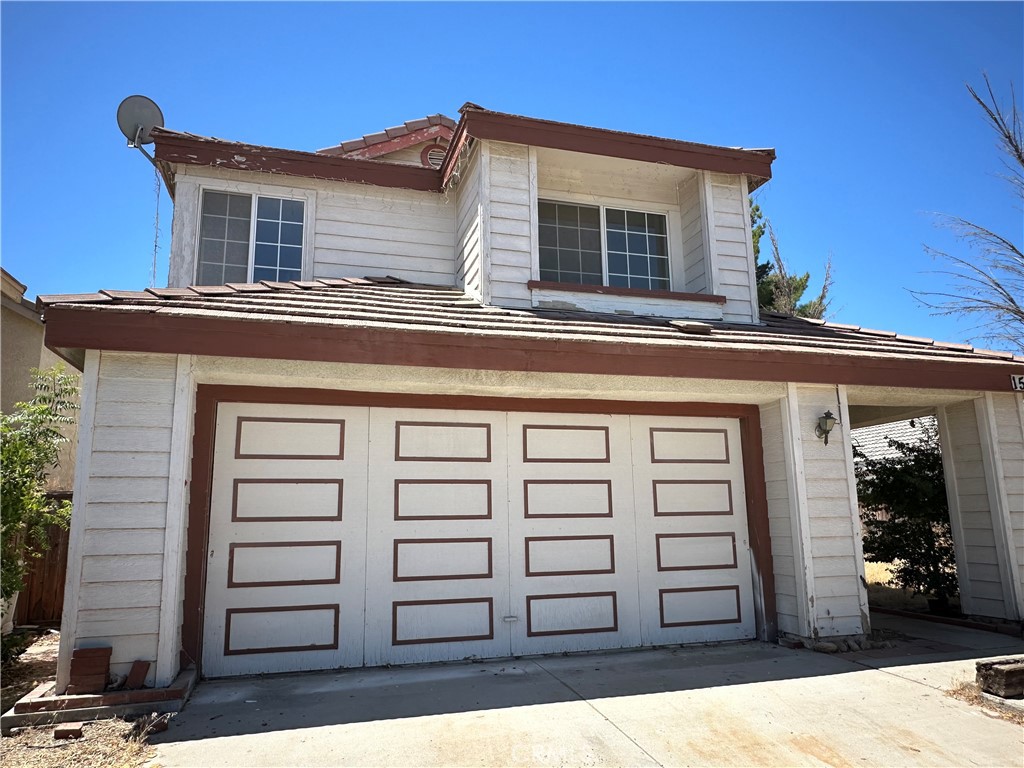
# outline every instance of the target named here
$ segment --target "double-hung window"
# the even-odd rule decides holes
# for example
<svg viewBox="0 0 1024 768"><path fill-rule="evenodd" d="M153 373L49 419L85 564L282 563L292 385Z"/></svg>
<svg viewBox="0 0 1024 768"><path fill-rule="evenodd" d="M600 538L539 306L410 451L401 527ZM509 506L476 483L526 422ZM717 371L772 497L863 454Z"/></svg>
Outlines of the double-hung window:
<svg viewBox="0 0 1024 768"><path fill-rule="evenodd" d="M232 282L285 281L301 279L305 201L262 195L252 195L203 190L196 280L199 285L219 285Z"/></svg>
<svg viewBox="0 0 1024 768"><path fill-rule="evenodd" d="M538 204L539 272L541 280L564 283L632 288L669 290L670 286L667 215L602 206L590 206L542 200Z"/></svg>

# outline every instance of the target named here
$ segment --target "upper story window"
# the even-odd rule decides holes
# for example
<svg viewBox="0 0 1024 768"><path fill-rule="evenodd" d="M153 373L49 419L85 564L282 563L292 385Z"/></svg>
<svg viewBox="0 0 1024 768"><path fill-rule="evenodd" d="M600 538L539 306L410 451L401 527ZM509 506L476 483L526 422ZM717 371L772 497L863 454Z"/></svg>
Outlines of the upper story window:
<svg viewBox="0 0 1024 768"><path fill-rule="evenodd" d="M205 190L203 194L198 261L196 280L199 285L218 285L231 282L286 281L301 279L303 232L305 201L267 196L230 193Z"/></svg>
<svg viewBox="0 0 1024 768"><path fill-rule="evenodd" d="M541 200L538 204L539 264L541 280L566 283L666 290L670 288L667 217L663 214L627 210L603 206L588 206Z"/></svg>

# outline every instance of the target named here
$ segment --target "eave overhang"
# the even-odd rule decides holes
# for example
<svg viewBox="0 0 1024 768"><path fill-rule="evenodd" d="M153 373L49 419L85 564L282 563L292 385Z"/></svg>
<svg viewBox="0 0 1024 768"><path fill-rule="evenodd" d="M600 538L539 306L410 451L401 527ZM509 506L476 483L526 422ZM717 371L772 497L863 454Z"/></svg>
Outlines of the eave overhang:
<svg viewBox="0 0 1024 768"><path fill-rule="evenodd" d="M268 147L199 136L162 129L154 129L152 133L155 141L154 156L172 195L176 165L205 166L222 169L260 172L337 181L364 183L379 186L434 192L441 192L441 178L439 170L339 156Z"/></svg>
<svg viewBox="0 0 1024 768"><path fill-rule="evenodd" d="M468 103L461 110L462 116L451 142L448 156L441 170L446 186L454 170L459 153L470 138L505 142L662 164L730 174L747 176L751 191L771 178L771 166L776 157L775 149L751 149L723 147L545 120L487 110Z"/></svg>
<svg viewBox="0 0 1024 768"><path fill-rule="evenodd" d="M45 309L46 346L74 359L85 349L212 356L505 371L552 372L692 378L992 391L1010 391L1010 374L1024 372L1024 362L1019 359L936 359L860 352L814 351L748 346L717 347L702 339L687 345L614 339L590 340L518 337L511 335L468 333L455 328L400 329L383 325L311 323L265 318L257 320L170 312L166 310L56 304Z"/></svg>

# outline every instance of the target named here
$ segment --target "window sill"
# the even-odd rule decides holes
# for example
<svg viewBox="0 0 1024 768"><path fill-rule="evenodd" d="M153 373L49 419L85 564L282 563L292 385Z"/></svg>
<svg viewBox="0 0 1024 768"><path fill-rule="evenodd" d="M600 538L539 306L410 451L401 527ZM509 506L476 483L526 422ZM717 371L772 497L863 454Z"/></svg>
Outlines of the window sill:
<svg viewBox="0 0 1024 768"><path fill-rule="evenodd" d="M724 296L709 294L702 294L679 292L669 290L629 288L589 285L562 283L550 281L530 280L527 285L531 290L558 291L569 293L592 293L613 296L651 298L669 301L692 301L705 302L724 305L728 299Z"/></svg>
<svg viewBox="0 0 1024 768"><path fill-rule="evenodd" d="M530 280L527 285L531 293L531 305L536 308L680 319L707 320L723 320L725 296L686 293L663 290L636 289L572 284Z"/></svg>

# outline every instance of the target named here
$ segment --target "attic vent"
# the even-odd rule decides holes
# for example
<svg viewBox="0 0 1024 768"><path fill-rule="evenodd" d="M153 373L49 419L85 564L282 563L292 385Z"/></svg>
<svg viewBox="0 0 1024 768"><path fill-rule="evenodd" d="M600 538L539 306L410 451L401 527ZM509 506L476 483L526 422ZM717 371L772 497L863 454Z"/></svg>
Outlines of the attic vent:
<svg viewBox="0 0 1024 768"><path fill-rule="evenodd" d="M443 163L446 155L446 148L442 146L436 145L427 149L423 154L422 159L425 165L435 169L439 169Z"/></svg>

